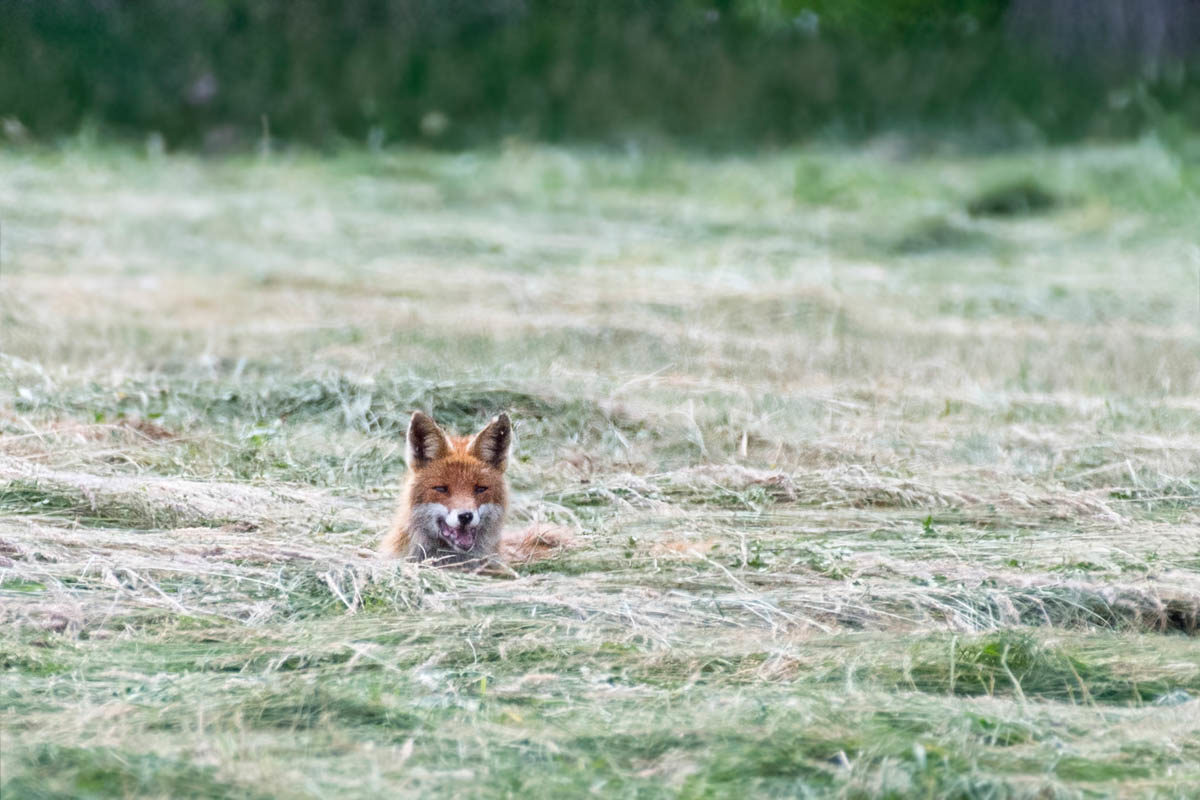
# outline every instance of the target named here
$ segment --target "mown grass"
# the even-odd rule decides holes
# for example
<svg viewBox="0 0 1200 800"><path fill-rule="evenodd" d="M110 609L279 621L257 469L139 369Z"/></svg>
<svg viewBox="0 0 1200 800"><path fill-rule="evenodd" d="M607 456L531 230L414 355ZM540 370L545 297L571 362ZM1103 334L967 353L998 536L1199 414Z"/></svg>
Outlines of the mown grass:
<svg viewBox="0 0 1200 800"><path fill-rule="evenodd" d="M456 156L410 151L210 160L75 145L0 153L0 264L0 794L6 797L610 796L615 797L1190 797L1200 786L1200 666L1195 638L1200 607L1200 359L1195 164L1162 142L987 157L905 156L884 145L859 152L799 151L744 158L615 155L524 147ZM550 523L572 532L572 545L546 560L480 576L380 561L372 551L389 519L403 465L403 426L414 407L465 433L505 408L517 423L511 526Z"/></svg>

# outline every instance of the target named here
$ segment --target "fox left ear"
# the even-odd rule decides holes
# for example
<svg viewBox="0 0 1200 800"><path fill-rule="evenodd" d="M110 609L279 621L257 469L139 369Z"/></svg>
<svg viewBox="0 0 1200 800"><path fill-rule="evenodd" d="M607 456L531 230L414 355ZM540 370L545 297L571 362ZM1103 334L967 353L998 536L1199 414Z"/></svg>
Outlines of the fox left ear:
<svg viewBox="0 0 1200 800"><path fill-rule="evenodd" d="M507 414L502 413L495 417L478 433L471 439L468 445L468 453L500 471L504 471L506 467L512 439L512 426Z"/></svg>

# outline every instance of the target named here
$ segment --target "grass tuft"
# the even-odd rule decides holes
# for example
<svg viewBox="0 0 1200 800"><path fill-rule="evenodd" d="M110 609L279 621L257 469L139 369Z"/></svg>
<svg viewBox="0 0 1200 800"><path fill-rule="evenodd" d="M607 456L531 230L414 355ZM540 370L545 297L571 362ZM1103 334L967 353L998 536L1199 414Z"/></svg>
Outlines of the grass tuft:
<svg viewBox="0 0 1200 800"><path fill-rule="evenodd" d="M970 215L976 217L1009 217L1045 213L1063 204L1062 198L1035 180L1027 178L999 184L986 189L970 199L967 204L967 210Z"/></svg>

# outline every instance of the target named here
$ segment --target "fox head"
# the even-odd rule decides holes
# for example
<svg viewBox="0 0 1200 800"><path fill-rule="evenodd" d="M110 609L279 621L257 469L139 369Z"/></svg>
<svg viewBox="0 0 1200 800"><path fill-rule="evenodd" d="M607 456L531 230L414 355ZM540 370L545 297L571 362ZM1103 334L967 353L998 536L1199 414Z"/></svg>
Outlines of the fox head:
<svg viewBox="0 0 1200 800"><path fill-rule="evenodd" d="M499 544L500 531L507 505L506 469L512 438L512 425L506 413L497 416L472 437L450 437L426 414L414 412L407 433L408 494L409 528L416 557L423 559L442 554L484 557L495 554Z"/></svg>

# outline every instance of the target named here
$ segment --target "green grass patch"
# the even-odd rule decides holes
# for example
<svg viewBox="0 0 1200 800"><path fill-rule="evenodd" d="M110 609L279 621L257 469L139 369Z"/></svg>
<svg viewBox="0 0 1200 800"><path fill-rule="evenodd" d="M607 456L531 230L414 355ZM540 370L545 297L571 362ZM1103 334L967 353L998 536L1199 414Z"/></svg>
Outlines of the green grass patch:
<svg viewBox="0 0 1200 800"><path fill-rule="evenodd" d="M997 249L997 244L993 237L984 232L943 217L930 217L912 224L895 240L890 249L895 253L901 255L917 255L925 253L960 250L976 250Z"/></svg>
<svg viewBox="0 0 1200 800"><path fill-rule="evenodd" d="M0 793L10 798L111 798L134 797L187 797L223 800L234 798L249 800L280 795L274 791L266 792L219 780L213 767L200 765L186 760L104 747L79 747L42 745L11 756L9 772L0 786Z"/></svg>
<svg viewBox="0 0 1200 800"><path fill-rule="evenodd" d="M1179 688L1200 688L1200 675L1193 674L1180 681L1161 675L1143 675L1123 669L1109 660L1101 661L1085 653L1048 645L1030 633L1006 631L942 644L945 650L940 654L929 644L920 644L913 656L914 661L906 677L921 691L968 696L999 695L1088 704L1147 705Z"/></svg>

